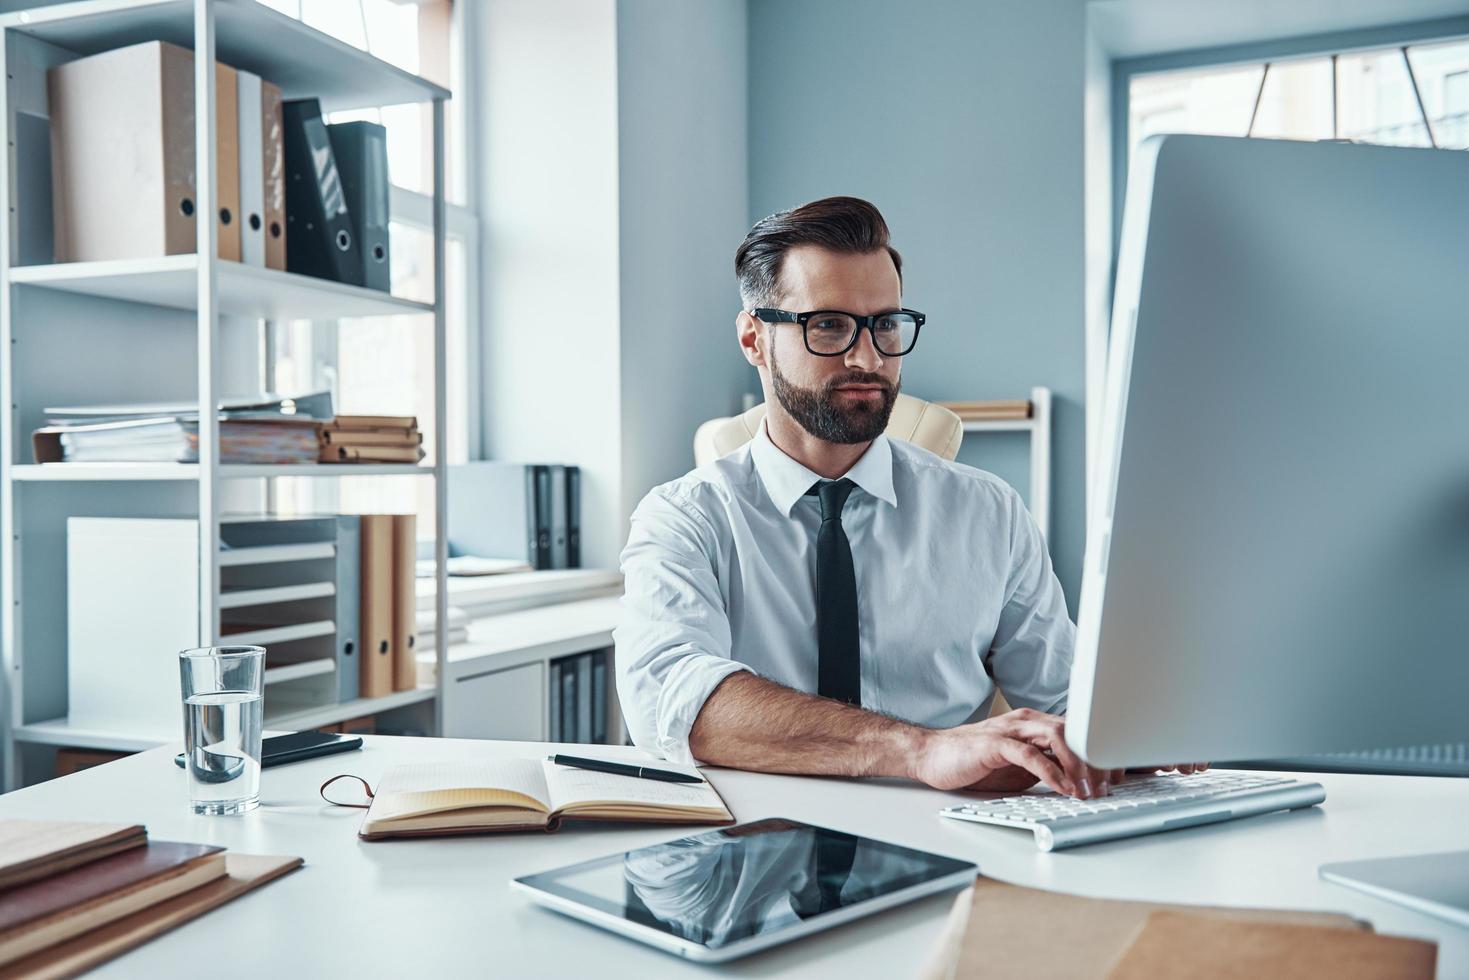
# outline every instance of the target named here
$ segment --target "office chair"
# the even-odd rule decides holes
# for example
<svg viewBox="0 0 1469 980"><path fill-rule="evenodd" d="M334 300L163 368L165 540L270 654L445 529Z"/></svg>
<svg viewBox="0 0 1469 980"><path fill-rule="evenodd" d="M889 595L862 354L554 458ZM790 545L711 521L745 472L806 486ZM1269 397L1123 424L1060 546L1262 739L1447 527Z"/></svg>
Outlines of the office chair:
<svg viewBox="0 0 1469 980"><path fill-rule="evenodd" d="M961 419L947 408L901 393L897 397L885 433L889 438L907 440L949 460L955 459L963 436ZM694 435L694 452L696 465L701 466L727 455L747 443L758 431L766 410L763 402L733 418L716 418L703 423Z"/></svg>

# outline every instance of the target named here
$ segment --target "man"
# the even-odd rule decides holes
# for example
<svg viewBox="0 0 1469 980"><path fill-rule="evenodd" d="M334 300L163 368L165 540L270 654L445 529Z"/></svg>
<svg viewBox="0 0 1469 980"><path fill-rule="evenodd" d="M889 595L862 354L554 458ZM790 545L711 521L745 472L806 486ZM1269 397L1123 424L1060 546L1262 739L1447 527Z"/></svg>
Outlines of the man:
<svg viewBox="0 0 1469 980"><path fill-rule="evenodd" d="M880 212L865 200L835 196L758 221L735 254L743 308L735 320L741 352L759 372L767 408L764 425L750 445L651 492L636 510L621 562L626 581L623 622L615 633L619 696L636 744L668 758L780 773L907 777L941 789L1016 790L1040 780L1060 792L1084 798L1104 794L1121 774L1087 767L1065 743L1063 719L1075 633L1040 533L1015 491L996 477L883 435L899 387L902 360L913 351L924 317L901 304L901 262ZM997 684L1015 710L988 718Z"/></svg>

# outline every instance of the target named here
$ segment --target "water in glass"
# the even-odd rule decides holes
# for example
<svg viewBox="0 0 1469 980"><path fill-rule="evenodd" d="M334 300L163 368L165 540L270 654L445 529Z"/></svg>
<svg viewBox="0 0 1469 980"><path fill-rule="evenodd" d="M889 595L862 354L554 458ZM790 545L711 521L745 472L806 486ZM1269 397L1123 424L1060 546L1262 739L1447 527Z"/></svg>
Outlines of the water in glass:
<svg viewBox="0 0 1469 980"><path fill-rule="evenodd" d="M263 717L263 699L260 693L244 690L194 694L185 700L185 744L186 764L194 812L205 814L239 813L258 807Z"/></svg>

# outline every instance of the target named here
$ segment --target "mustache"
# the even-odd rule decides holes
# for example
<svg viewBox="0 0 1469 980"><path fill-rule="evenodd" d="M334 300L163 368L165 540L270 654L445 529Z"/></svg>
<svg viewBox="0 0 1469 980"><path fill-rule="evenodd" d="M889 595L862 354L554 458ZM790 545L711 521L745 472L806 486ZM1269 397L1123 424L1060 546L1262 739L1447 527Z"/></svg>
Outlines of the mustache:
<svg viewBox="0 0 1469 980"><path fill-rule="evenodd" d="M860 372L854 372L831 379L823 386L824 393L832 393L837 387L856 384L880 386L886 393L891 394L893 389L891 381L879 374Z"/></svg>

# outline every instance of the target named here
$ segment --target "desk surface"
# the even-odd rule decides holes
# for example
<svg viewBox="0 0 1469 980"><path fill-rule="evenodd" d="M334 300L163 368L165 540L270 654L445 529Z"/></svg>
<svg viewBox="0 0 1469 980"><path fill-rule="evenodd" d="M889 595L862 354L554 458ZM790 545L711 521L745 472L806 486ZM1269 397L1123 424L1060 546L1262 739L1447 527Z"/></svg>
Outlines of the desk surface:
<svg viewBox="0 0 1469 980"><path fill-rule="evenodd" d="M180 977L189 963L217 962L210 972L224 976L597 976L915 976L936 942L951 898L938 896L718 968L700 967L532 905L507 887L514 876L671 838L681 831L667 826L568 828L556 833L365 843L354 836L362 811L328 807L316 794L321 781L343 771L376 780L388 766L414 760L546 755L547 744L366 737L364 750L264 771L261 809L241 817L205 818L187 812L185 774L172 762L176 744L0 797L0 817L142 822L154 838L221 844L238 851L302 856L305 868L102 967L101 976ZM741 822L782 815L973 860L990 877L1077 894L1180 902L1343 911L1371 921L1378 930L1439 941L1439 978L1469 976L1469 931L1318 880L1321 862L1468 848L1469 780L1321 774L1329 798L1323 807L1044 854L1035 849L1030 834L943 820L935 812L961 797L895 781L849 781L710 770L708 774ZM637 750L607 748L598 751L634 757Z"/></svg>

